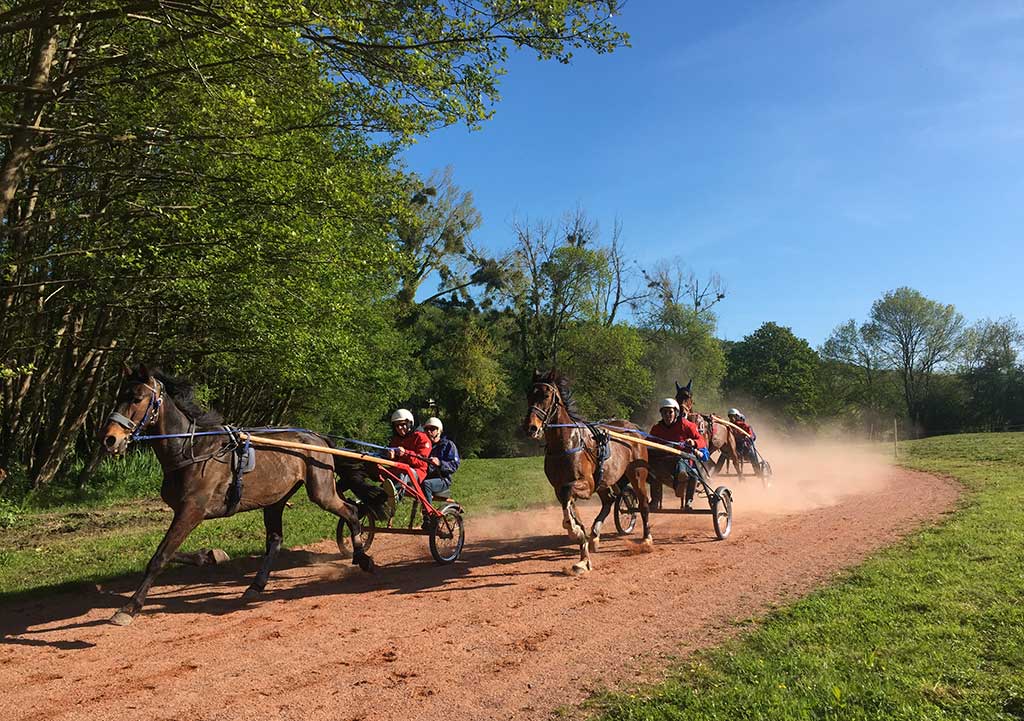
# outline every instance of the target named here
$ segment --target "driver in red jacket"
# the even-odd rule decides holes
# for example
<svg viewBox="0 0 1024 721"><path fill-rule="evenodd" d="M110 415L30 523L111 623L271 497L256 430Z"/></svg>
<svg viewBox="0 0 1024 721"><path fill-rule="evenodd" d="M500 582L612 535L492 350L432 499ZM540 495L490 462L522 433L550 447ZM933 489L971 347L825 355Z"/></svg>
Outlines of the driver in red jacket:
<svg viewBox="0 0 1024 721"><path fill-rule="evenodd" d="M674 398L664 398L660 405L661 420L651 427L650 436L681 445L683 450L706 462L709 457L707 443L695 424L681 415L679 404ZM700 473L695 460L680 456L673 475L673 484L677 485L681 475L685 474L687 478L687 486L683 508L692 509L693 497Z"/></svg>
<svg viewBox="0 0 1024 721"><path fill-rule="evenodd" d="M405 464L412 468L421 482L426 478L427 468L427 461L432 449L432 444L426 433L413 430L413 414L408 410L400 407L391 415L391 422L393 433L387 453L388 458Z"/></svg>

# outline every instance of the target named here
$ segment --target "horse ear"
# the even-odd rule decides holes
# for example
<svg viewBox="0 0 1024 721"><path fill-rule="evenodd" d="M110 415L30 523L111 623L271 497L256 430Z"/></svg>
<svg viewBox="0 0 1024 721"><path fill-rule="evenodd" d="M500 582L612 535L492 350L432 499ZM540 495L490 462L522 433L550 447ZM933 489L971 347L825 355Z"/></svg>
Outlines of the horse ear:
<svg viewBox="0 0 1024 721"><path fill-rule="evenodd" d="M678 383L677 381L674 381L677 395L681 389L682 391L682 388Z"/></svg>
<svg viewBox="0 0 1024 721"><path fill-rule="evenodd" d="M685 388L685 390L689 393L691 392L692 384L692 379L693 378L689 379L688 383Z"/></svg>
<svg viewBox="0 0 1024 721"><path fill-rule="evenodd" d="M150 372L148 368L144 364L140 363L137 372L139 377L148 380L150 377Z"/></svg>
<svg viewBox="0 0 1024 721"><path fill-rule="evenodd" d="M533 372L533 382L535 383L539 381L542 376L542 373L538 370L535 369Z"/></svg>

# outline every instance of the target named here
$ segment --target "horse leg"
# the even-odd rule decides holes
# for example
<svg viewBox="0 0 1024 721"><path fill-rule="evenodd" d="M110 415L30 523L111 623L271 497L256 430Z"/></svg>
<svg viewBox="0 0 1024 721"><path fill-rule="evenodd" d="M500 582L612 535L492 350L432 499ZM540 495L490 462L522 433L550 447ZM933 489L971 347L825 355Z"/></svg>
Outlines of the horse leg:
<svg viewBox="0 0 1024 721"><path fill-rule="evenodd" d="M650 474L646 474L642 468L634 471L631 484L638 500L639 508L643 526L643 537L641 542L642 546L649 548L653 546L653 537L651 532L649 515L650 513L650 505L648 502L646 485L652 477ZM654 482L660 486L660 482L655 477Z"/></svg>
<svg viewBox="0 0 1024 721"><path fill-rule="evenodd" d="M260 569L252 583L243 594L243 598L248 599L254 598L263 592L269 577L272 565L282 545L283 539L283 510L288 499L295 489L287 496L276 503L263 509L264 521L266 533L266 549Z"/></svg>
<svg viewBox="0 0 1024 721"><path fill-rule="evenodd" d="M579 516L574 500L570 498L569 507L573 523L573 532L578 540L580 552L580 560L569 568L570 575L581 575L592 570L592 564L590 558L588 539L583 523Z"/></svg>
<svg viewBox="0 0 1024 721"><path fill-rule="evenodd" d="M589 542L588 543L590 552L597 552L599 549L601 528L613 505L614 500L609 488L605 487L597 491L602 502L601 510L595 518L592 525Z"/></svg>
<svg viewBox="0 0 1024 721"><path fill-rule="evenodd" d="M110 620L113 625L128 626L141 609L144 604L149 591L157 576L171 559L176 551L188 536L203 519L205 515L203 509L191 504L177 510L171 524L147 566L143 580L127 604L114 614Z"/></svg>
<svg viewBox="0 0 1024 721"><path fill-rule="evenodd" d="M373 573L374 565L372 558L364 551L361 536L361 530L356 507L342 499L338 494L333 481L333 472L329 476L325 474L315 479L308 479L306 484L308 496L314 503L344 520L349 529L353 550L353 565L357 565L364 571Z"/></svg>

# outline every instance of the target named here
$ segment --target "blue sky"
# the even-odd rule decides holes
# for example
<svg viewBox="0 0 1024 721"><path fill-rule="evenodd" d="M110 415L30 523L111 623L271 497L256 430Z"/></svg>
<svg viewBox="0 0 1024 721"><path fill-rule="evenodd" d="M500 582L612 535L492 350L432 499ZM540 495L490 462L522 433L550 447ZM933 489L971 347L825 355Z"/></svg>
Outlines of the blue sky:
<svg viewBox="0 0 1024 721"><path fill-rule="evenodd" d="M606 240L616 217L621 219L628 253L645 265L679 256L701 276L716 270L727 284L728 298L719 305L719 337L737 341L767 320L786 325L817 347L841 321L865 318L872 302L887 290L906 284L936 300L955 304L968 320L1011 315L1024 322L1024 267L1021 232L1024 227L1024 1L1014 1L682 2L629 0L618 22L631 36L632 46L608 55L579 54L568 67L520 53L509 64L495 118L473 133L460 126L436 132L405 152L406 167L424 174L451 164L457 185L472 192L485 220L474 240L494 252L512 247L511 218L556 218L580 205L599 221Z"/></svg>

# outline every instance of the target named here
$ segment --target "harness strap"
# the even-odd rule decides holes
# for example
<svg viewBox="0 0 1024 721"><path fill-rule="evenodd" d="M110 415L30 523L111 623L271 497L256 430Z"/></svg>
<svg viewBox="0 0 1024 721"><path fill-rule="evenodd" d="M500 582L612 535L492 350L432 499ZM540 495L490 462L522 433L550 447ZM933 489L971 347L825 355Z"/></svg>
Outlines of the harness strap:
<svg viewBox="0 0 1024 721"><path fill-rule="evenodd" d="M232 515L237 511L242 499L243 487L243 464L251 446L250 437L247 433L243 441L238 430L228 426L224 426L232 442L233 460L232 479L228 488L226 500L227 506L227 515Z"/></svg>

